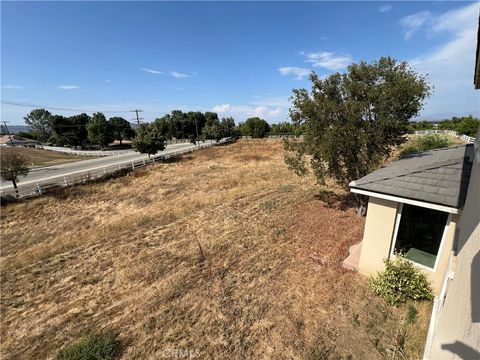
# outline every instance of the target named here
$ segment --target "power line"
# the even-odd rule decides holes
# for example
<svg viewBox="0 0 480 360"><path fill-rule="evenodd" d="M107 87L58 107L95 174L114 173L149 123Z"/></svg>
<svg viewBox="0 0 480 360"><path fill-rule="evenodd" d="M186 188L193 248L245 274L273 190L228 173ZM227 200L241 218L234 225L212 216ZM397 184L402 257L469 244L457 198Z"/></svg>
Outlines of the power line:
<svg viewBox="0 0 480 360"><path fill-rule="evenodd" d="M117 113L121 113L132 112L129 110L108 110L104 111L96 110L74 109L70 108L54 107L49 106L32 104L14 101L6 100L1 100L0 102L3 104L8 105L24 107L33 108L40 108L54 110L66 111L79 112L88 112Z"/></svg>

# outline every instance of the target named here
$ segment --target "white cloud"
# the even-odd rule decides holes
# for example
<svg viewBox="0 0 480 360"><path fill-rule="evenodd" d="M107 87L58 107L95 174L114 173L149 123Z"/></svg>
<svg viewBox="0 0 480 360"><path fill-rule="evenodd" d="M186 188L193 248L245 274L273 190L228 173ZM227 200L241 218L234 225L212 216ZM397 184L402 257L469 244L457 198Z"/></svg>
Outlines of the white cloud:
<svg viewBox="0 0 480 360"><path fill-rule="evenodd" d="M353 62L353 60L351 56L347 54L337 54L333 52L319 52L315 53L300 53L307 58L304 62L311 63L315 67L319 67L324 68L330 70L339 70L345 68Z"/></svg>
<svg viewBox="0 0 480 360"><path fill-rule="evenodd" d="M448 40L443 44L410 61L414 69L420 73L427 74L430 82L435 88L434 93L427 102L422 116L433 116L437 114L464 114L471 113L476 116L480 116L479 105L479 94L475 92L473 85L473 76L478 20L478 3L474 3L467 6L447 12L439 16L434 17L426 30L435 35L442 33L449 35Z"/></svg>
<svg viewBox="0 0 480 360"><path fill-rule="evenodd" d="M296 67L282 67L277 70L279 71L281 75L285 76L286 75L294 75L296 80L300 80L309 75L310 74L310 70L306 68Z"/></svg>
<svg viewBox="0 0 480 360"><path fill-rule="evenodd" d="M263 118L268 121L272 121L285 120L287 115L285 109L279 106L278 107L274 107L263 105L256 106L252 105L241 105L221 104L213 107L212 111L219 113L220 116L227 116L240 117L239 121L245 120L243 118L254 117L258 117Z"/></svg>
<svg viewBox="0 0 480 360"><path fill-rule="evenodd" d="M173 71L170 71L170 75L176 78L184 78L191 77L191 75L183 73L180 73L176 71L171 70Z"/></svg>
<svg viewBox="0 0 480 360"><path fill-rule="evenodd" d="M432 14L428 11L423 11L405 17L400 20L400 23L404 29L405 33L403 38L408 39L418 30L426 23L431 21Z"/></svg>
<svg viewBox="0 0 480 360"><path fill-rule="evenodd" d="M14 85L6 85L2 86L2 88L7 89L23 89L23 87L22 86Z"/></svg>
<svg viewBox="0 0 480 360"><path fill-rule="evenodd" d="M380 12L388 12L392 9L392 5L390 4L385 4L381 6L380 6L378 10Z"/></svg>
<svg viewBox="0 0 480 360"><path fill-rule="evenodd" d="M232 107L230 104L220 104L222 105L217 105L212 108L213 113L214 112L218 112L221 113L231 111Z"/></svg>
<svg viewBox="0 0 480 360"><path fill-rule="evenodd" d="M57 87L59 88L57 89L66 90L72 90L77 89L80 87L76 85L61 85Z"/></svg>
<svg viewBox="0 0 480 360"><path fill-rule="evenodd" d="M141 71L147 72L153 74L163 74L165 73L160 71L147 68L142 68Z"/></svg>

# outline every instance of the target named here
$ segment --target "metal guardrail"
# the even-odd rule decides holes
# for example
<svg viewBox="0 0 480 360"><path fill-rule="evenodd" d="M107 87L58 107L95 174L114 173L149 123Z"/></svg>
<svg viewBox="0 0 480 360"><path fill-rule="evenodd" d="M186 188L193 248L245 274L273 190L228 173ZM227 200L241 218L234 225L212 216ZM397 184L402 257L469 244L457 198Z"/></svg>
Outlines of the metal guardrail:
<svg viewBox="0 0 480 360"><path fill-rule="evenodd" d="M213 146L232 142L235 139L230 138L223 139L214 144L214 142L204 143L191 148L176 151L171 153L155 155L149 158L135 161L119 165L111 165L98 170L83 172L66 177L64 176L59 176L47 181L40 181L34 184L20 185L17 193L14 189L0 190L0 196L14 196L18 198L26 198L38 196L46 194L51 190L74 185L83 184L105 178L118 172L125 170L134 170L152 163L159 162L182 155Z"/></svg>
<svg viewBox="0 0 480 360"><path fill-rule="evenodd" d="M454 136L468 143L473 143L475 142L475 138L463 134L459 134L458 132L451 130L421 130L413 132L416 135L422 135L437 134L441 134Z"/></svg>

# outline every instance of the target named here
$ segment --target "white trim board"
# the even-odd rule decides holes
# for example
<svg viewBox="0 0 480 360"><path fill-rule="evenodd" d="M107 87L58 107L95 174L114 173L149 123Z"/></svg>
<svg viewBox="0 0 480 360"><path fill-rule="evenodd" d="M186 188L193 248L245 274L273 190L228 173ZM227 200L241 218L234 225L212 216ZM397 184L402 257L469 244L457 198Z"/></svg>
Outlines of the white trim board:
<svg viewBox="0 0 480 360"><path fill-rule="evenodd" d="M457 209L452 207L430 203L417 200L413 200L392 195L385 194L354 188L353 187L349 190L353 193L374 197L396 202L409 204L412 205L431 209L449 213L454 214L460 214L462 209Z"/></svg>

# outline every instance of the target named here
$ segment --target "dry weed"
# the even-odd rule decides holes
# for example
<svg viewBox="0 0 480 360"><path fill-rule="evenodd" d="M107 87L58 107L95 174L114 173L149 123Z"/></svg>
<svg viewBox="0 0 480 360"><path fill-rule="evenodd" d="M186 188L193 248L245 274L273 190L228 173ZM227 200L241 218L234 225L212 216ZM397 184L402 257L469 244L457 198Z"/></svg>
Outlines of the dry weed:
<svg viewBox="0 0 480 360"><path fill-rule="evenodd" d="M393 342L391 335L397 331L403 311L385 305L371 294L363 277L343 269L340 265L350 246L361 239L364 220L356 217L345 194L338 189L328 195L328 201L317 199L314 180L297 178L284 166L281 141L248 140L228 146L206 149L174 162L151 166L139 176L130 176L72 189L72 196L40 198L2 208L1 272L2 276L1 321L2 359L46 358L77 338L85 329L114 331L125 346L123 358L157 358L167 349L190 349L203 358L259 358L298 359L327 352L330 357L381 358ZM424 332L407 335L407 342L414 339L406 350L410 358L420 357ZM424 329L428 320L419 316L418 329Z"/></svg>

